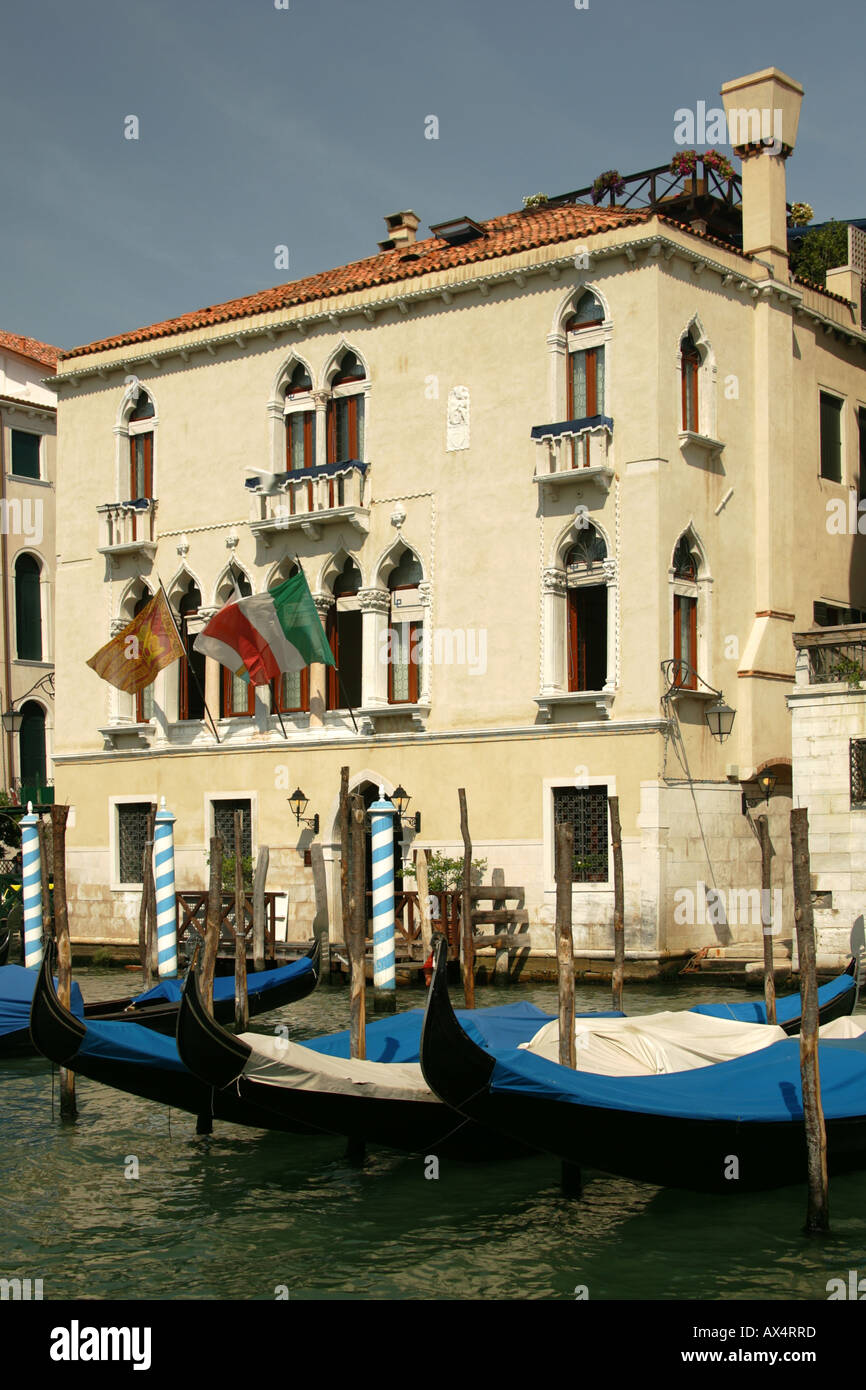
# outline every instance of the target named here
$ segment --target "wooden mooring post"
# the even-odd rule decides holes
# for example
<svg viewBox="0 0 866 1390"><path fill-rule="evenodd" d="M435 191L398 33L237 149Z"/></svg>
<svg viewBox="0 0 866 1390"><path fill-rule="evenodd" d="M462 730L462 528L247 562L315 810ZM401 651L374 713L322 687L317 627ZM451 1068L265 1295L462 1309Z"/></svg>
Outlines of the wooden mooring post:
<svg viewBox="0 0 866 1390"><path fill-rule="evenodd" d="M414 856L415 875L420 926L421 958L424 963L429 959L432 951L432 925L430 913L427 851L423 848L415 851Z"/></svg>
<svg viewBox="0 0 866 1390"><path fill-rule="evenodd" d="M71 980L72 968L66 884L65 843L69 806L56 804L51 806L54 895L54 932L57 949L58 997L62 1006L69 1011L71 1004ZM76 1117L75 1083L74 1072L62 1066L59 1071L60 1081L60 1119L71 1120Z"/></svg>
<svg viewBox="0 0 866 1390"><path fill-rule="evenodd" d="M50 891L49 860L49 841L44 820L40 814L37 827L40 852L40 862L43 922L43 942L51 939L54 934L53 920ZM22 923L22 954L23 952L23 921Z"/></svg>
<svg viewBox="0 0 866 1390"><path fill-rule="evenodd" d="M223 863L223 842L221 836L212 836L210 842L209 881L205 931L199 980L201 993L205 1008L213 1016L213 991L215 968L219 945L221 920ZM197 1115L196 1132L199 1136L212 1133L213 1121L211 1112L204 1112Z"/></svg>
<svg viewBox="0 0 866 1390"><path fill-rule="evenodd" d="M249 1019L246 960L245 901L243 863L243 812L236 810L233 817L235 882L234 901L235 989L235 1025L238 1032L246 1031Z"/></svg>
<svg viewBox="0 0 866 1390"><path fill-rule="evenodd" d="M348 915L345 933L350 965L350 1056L362 1059L366 1058L365 1033L366 974L366 902L365 845L366 813L362 796L355 795L351 798L349 822L349 853L350 863L347 887Z"/></svg>
<svg viewBox="0 0 866 1390"><path fill-rule="evenodd" d="M559 1022L559 1060L561 1065L574 1069L576 1065L576 1050L574 1000L574 962L572 920L572 887L574 856L574 833L571 824L563 823L555 827L556 924ZM582 1174L578 1165L562 1161L561 1166L561 1189L564 1196L580 1196L582 1192Z"/></svg>
<svg viewBox="0 0 866 1390"><path fill-rule="evenodd" d="M624 890L621 833L618 796L608 796L611 831L611 843L614 873L614 960L612 976L612 1009L622 1012L625 946L624 942Z"/></svg>
<svg viewBox="0 0 866 1390"><path fill-rule="evenodd" d="M471 881L471 870L472 848L468 822L468 814L465 788L459 788L458 793L460 813L460 826L464 847L461 901L461 957L465 1008L475 1009L474 950L472 914Z"/></svg>
<svg viewBox="0 0 866 1390"><path fill-rule="evenodd" d="M559 1019L559 1064L575 1069L576 1055L574 1009L574 959L572 921L572 887L574 852L574 833L571 824L561 823L555 827L555 845L556 921Z"/></svg>
<svg viewBox="0 0 866 1390"><path fill-rule="evenodd" d="M773 931L776 925L772 919L771 869L772 849L769 832L768 820L766 816L760 816L755 819L761 854L761 912L764 970L764 993L767 1024L776 1025L776 1003L774 974Z"/></svg>
<svg viewBox="0 0 866 1390"><path fill-rule="evenodd" d="M261 845L258 851L253 884L253 959L254 971L261 972L265 967L265 935L266 913L265 892L269 863L269 846Z"/></svg>
<svg viewBox="0 0 866 1390"><path fill-rule="evenodd" d="M340 892L341 918L343 939L349 960L349 970L351 978L350 917L351 919L349 883L351 870L351 834L350 827L351 811L348 786L349 780L349 767L344 765L341 769L341 778L339 800L339 821L341 856L340 863Z"/></svg>
<svg viewBox="0 0 866 1390"><path fill-rule="evenodd" d="M801 1002L800 1063L807 1159L808 1202L805 1230L807 1234L823 1234L829 1232L829 1201L826 1132L821 1101L818 1043L818 1012L815 940L811 893L810 857L808 839L808 812L806 808L794 808L790 815L796 931L797 935Z"/></svg>

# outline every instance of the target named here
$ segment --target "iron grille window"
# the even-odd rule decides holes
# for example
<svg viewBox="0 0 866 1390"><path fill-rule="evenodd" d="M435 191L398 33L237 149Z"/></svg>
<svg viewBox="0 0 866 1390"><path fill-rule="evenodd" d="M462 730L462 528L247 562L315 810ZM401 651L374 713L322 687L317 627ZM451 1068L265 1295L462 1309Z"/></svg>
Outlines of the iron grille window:
<svg viewBox="0 0 866 1390"><path fill-rule="evenodd" d="M117 815L119 858L119 882L124 883L142 883L142 864L146 838L147 819L151 806L147 801L142 803L122 803L117 805Z"/></svg>
<svg viewBox="0 0 866 1390"><path fill-rule="evenodd" d="M850 740L850 799L852 808L866 809L866 739Z"/></svg>
<svg viewBox="0 0 866 1390"><path fill-rule="evenodd" d="M225 856L234 855L234 811L243 812L242 827L242 853L245 858L252 856L251 816L251 800L245 799L213 800L214 834L220 836L223 842L223 852Z"/></svg>
<svg viewBox="0 0 866 1390"><path fill-rule="evenodd" d="M574 860L572 881L581 883L606 882L608 878L608 813L606 784L583 788L563 787L554 789L554 824L571 824L574 832Z"/></svg>

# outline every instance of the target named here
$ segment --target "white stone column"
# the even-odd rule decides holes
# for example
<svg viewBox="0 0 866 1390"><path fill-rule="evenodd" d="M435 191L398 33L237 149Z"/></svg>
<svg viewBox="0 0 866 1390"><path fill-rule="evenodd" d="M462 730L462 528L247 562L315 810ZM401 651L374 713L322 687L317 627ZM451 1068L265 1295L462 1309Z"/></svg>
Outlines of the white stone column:
<svg viewBox="0 0 866 1390"><path fill-rule="evenodd" d="M419 704L429 704L431 700L434 636L432 626L432 584L428 581L422 581L418 586L420 602L424 609L422 653L422 663L419 675Z"/></svg>
<svg viewBox="0 0 866 1390"><path fill-rule="evenodd" d="M375 588L359 589L358 598L362 616L362 708L387 705L388 691L388 653L387 636L389 624L390 595L387 590Z"/></svg>
<svg viewBox="0 0 866 1390"><path fill-rule="evenodd" d="M322 663L311 663L309 670L309 701L310 707L309 728L320 728L324 727L324 716L327 705L327 667ZM324 628L326 624L328 612L334 603L334 597L328 593L320 592L312 596Z"/></svg>
<svg viewBox="0 0 866 1390"><path fill-rule="evenodd" d="M567 609L567 589L565 572L560 568L546 567L542 573L543 595L543 642L542 665L542 694L564 692L567 687L567 661L566 657L567 639L566 613Z"/></svg>
<svg viewBox="0 0 866 1390"><path fill-rule="evenodd" d="M327 405L330 398L330 392L319 390L312 393L315 409L315 466L324 466L327 461ZM311 691L311 704L312 702L312 689Z"/></svg>

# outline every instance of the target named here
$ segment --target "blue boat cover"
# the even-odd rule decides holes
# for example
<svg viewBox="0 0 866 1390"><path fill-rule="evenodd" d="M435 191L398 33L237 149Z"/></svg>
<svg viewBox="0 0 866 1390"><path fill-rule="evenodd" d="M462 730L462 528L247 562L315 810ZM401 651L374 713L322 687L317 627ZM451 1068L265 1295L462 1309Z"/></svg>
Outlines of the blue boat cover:
<svg viewBox="0 0 866 1390"><path fill-rule="evenodd" d="M186 1071L177 1051L175 1040L134 1023L92 1020L87 1022L87 1031L79 1049L79 1054L109 1061ZM529 1040L552 1017L533 1004L524 1001L483 1010L459 1012L465 1027L479 1045L492 1048L514 1048L520 1042ZM423 1010L415 1009L369 1024L366 1031L367 1060L383 1062L418 1062ZM341 1057L349 1057L349 1034L347 1030L336 1034L301 1041L302 1045L323 1054Z"/></svg>
<svg viewBox="0 0 866 1390"><path fill-rule="evenodd" d="M612 1077L574 1071L520 1049L497 1055L489 1090L591 1107L706 1121L802 1122L799 1042L792 1037L741 1058L685 1072L652 1076ZM821 1041L818 1046L823 1110L827 1120L866 1116L866 1034L862 1038Z"/></svg>
<svg viewBox="0 0 866 1390"><path fill-rule="evenodd" d="M186 1073L187 1069L179 1056L174 1038L162 1035L139 1024L113 1021L104 1022L88 1021L86 1025L86 1034L76 1055L100 1058L104 1060L172 1070Z"/></svg>
<svg viewBox="0 0 866 1390"><path fill-rule="evenodd" d="M709 1016L746 1022L767 1023L766 1008L763 1001L754 1000L735 1004L720 1003L702 1004L694 1006L691 1011ZM856 984L853 976L844 973L818 988L818 1003L819 1009L849 992L853 993ZM799 1018L802 1011L800 993L778 998L776 1002L777 1024L783 1025Z"/></svg>
<svg viewBox="0 0 866 1390"><path fill-rule="evenodd" d="M303 957L284 966L261 972L250 973L247 978L249 997L263 998L271 991L281 987L286 983L307 973L312 969L312 960L308 957ZM153 1001L179 1003L182 996L184 979L166 979L150 990L135 997L132 1003L136 1005ZM214 1001L226 1001L235 999L234 974L214 978Z"/></svg>
<svg viewBox="0 0 866 1390"><path fill-rule="evenodd" d="M555 1018L527 1000L478 1010L458 1010L457 1015L467 1034L479 1045L492 1052L516 1048L519 1043L529 1041L539 1029ZM366 1060L384 1062L418 1062L420 1057L420 1042L424 1010L418 1007L366 1025ZM334 1034L302 1041L303 1045L319 1053L347 1059L350 1054L348 1029ZM595 1017L622 1017L621 1012L591 1014Z"/></svg>
<svg viewBox="0 0 866 1390"><path fill-rule="evenodd" d="M0 1036L28 1030L31 1004L39 972L35 969L12 965L0 967ZM79 986L73 981L71 988L71 1011L81 1019L84 1012L83 1000Z"/></svg>

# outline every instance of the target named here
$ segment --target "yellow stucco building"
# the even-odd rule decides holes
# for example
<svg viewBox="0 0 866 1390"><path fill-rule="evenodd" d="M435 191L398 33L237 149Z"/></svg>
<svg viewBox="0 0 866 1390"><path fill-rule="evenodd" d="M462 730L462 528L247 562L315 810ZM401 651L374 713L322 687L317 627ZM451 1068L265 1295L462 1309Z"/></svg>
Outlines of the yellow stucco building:
<svg viewBox="0 0 866 1390"><path fill-rule="evenodd" d="M459 842L457 787L466 786L475 853L510 884L524 885L534 950L553 950L553 825L564 817L577 827L574 912L577 955L590 960L610 953L613 889L605 796L618 794L623 828L627 953L648 965L678 953L760 936L760 923L705 912L706 887L734 894L759 884L759 850L741 793L766 764L779 776L770 811L780 867L786 856L793 630L812 625L816 604L866 609L866 579L855 536L828 532L826 504L857 489L866 380L859 274L840 267L829 290L796 282L787 266L785 162L794 147L802 88L772 69L723 88L725 106L780 112L782 145L741 144L742 187L710 174L659 182L652 202L600 204L569 194L483 223L460 217L419 240L414 213L394 214L379 253L345 267L67 352L60 363L56 775L58 797L74 807L68 838L72 938L131 942L137 931L142 804L164 796L175 816L179 885L204 885L208 837L238 803L250 812L251 846L271 846L270 887L289 890L288 937L304 936L314 913L308 830L297 827L286 799L300 785L320 819L334 938L340 940L337 799L342 764L356 787L406 787L423 822L403 840L454 853ZM102 684L84 663L162 582L190 646L209 614L236 592L263 592L298 565L302 567L340 661L342 687L321 668L254 696L209 661L196 673L219 726L216 745L189 661L170 666L137 701ZM712 738L705 716L719 689L737 716L726 743ZM668 702L662 663L676 658L679 689Z"/></svg>

